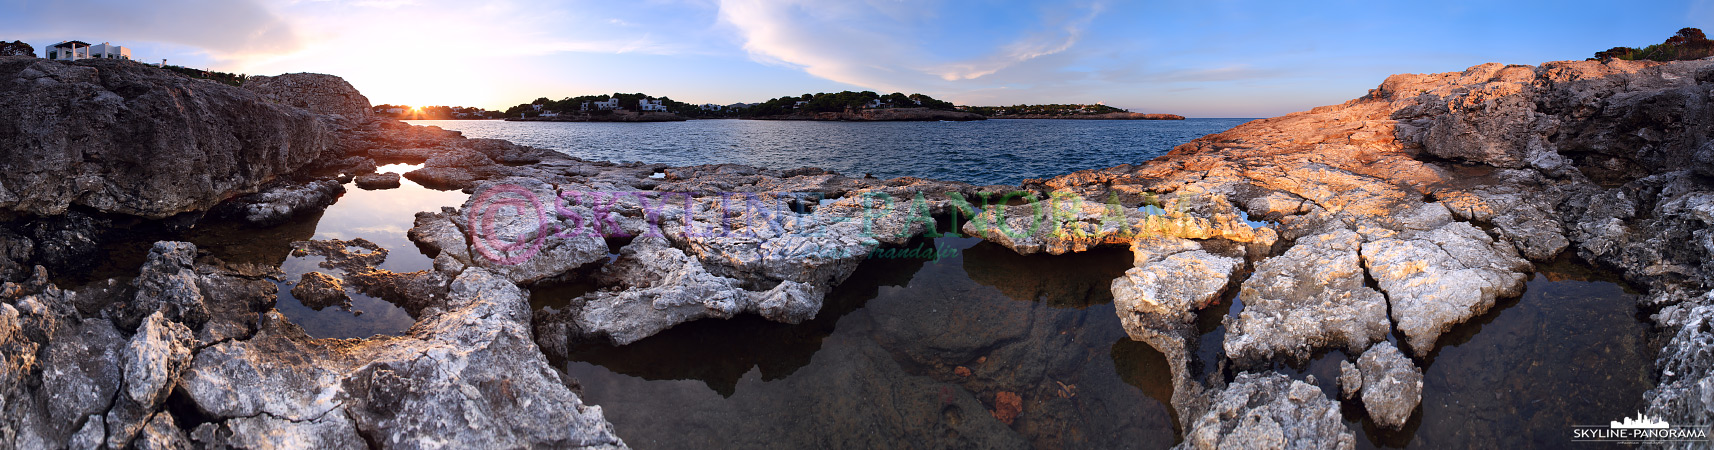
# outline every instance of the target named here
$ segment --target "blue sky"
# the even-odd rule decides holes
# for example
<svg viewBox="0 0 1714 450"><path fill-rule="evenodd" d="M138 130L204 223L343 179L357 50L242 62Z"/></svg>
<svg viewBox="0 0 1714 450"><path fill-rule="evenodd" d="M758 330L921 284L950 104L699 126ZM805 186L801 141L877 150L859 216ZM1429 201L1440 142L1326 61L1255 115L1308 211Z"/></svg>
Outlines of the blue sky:
<svg viewBox="0 0 1714 450"><path fill-rule="evenodd" d="M696 103L731 103L813 92L860 90L920 92L961 104L1104 103L1141 112L1176 113L1194 117L1266 117L1342 102L1377 86L1388 74L1456 71L1485 62L1529 64L1586 57L1613 46L1657 44L1683 26L1714 30L1714 0L1611 4L1603 2L1322 2L1309 6L1285 2L1192 1L770 0L489 1L397 0L168 0L143 3L132 0L0 0L0 40L22 39L39 49L67 39L127 45L136 59L251 74L319 72L344 76L376 103L477 106L498 109L544 96L556 98L595 93L640 92Z"/></svg>

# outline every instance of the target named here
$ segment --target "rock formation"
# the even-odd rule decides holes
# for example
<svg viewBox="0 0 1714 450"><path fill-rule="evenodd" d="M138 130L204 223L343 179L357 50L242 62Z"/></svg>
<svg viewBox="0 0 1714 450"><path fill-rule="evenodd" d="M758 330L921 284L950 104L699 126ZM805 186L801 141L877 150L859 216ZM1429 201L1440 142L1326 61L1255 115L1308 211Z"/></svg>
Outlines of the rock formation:
<svg viewBox="0 0 1714 450"><path fill-rule="evenodd" d="M217 83L186 78L167 71L127 61L93 60L69 62L20 57L0 57L0 121L9 132L0 134L0 148L7 148L8 156L0 164L0 214L9 215L58 216L75 206L97 211L155 218L208 208L236 194L252 192L264 183L308 165L332 146L334 138L328 126L306 111L272 102L253 92Z"/></svg>

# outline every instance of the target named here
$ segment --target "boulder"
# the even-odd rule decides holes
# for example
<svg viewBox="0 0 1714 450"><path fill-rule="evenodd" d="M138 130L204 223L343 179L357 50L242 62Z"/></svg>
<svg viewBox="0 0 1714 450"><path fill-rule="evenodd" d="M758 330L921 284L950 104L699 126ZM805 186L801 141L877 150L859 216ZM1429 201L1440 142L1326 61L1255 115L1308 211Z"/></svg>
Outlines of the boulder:
<svg viewBox="0 0 1714 450"><path fill-rule="evenodd" d="M1362 354L1356 365L1361 377L1361 396L1365 409L1380 427L1396 430L1402 428L1421 402L1423 387L1423 375L1421 370L1388 341L1378 342Z"/></svg>
<svg viewBox="0 0 1714 450"><path fill-rule="evenodd" d="M1350 449L1355 448L1355 437L1342 421L1337 403L1327 398L1315 386L1275 373L1242 373L1237 376L1228 387L1212 394L1212 401L1207 411L1191 421L1184 441L1175 448L1186 449Z"/></svg>

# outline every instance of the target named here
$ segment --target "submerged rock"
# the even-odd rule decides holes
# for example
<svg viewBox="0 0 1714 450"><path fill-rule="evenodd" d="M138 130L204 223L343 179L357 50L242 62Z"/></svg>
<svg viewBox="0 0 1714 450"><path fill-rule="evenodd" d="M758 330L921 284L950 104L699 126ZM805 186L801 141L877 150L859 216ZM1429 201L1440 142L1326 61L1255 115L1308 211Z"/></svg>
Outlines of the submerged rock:
<svg viewBox="0 0 1714 450"><path fill-rule="evenodd" d="M309 272L304 274L295 286L290 290L291 294L305 306L318 311L328 307L336 306L349 311L352 306L351 300L340 280L329 275L318 272Z"/></svg>

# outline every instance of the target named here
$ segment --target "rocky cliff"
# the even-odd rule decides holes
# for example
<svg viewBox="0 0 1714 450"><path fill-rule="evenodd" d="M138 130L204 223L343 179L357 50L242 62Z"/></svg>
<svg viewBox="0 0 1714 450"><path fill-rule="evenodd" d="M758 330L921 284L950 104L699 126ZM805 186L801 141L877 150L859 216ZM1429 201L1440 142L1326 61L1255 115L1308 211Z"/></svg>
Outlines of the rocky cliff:
<svg viewBox="0 0 1714 450"><path fill-rule="evenodd" d="M1568 253L1615 270L1646 291L1641 308L1673 336L1658 360L1660 384L1648 394L1649 411L1676 423L1707 423L1714 402L1714 360L1707 356L1714 309L1714 109L1714 59L1668 63L1613 61L1554 62L1536 66L1487 64L1452 73L1392 76L1364 98L1250 123L1190 142L1153 161L1026 182L1026 187L1096 199L1118 196L1130 207L1160 196L1177 226L1141 237L1036 237L1042 249L1064 251L1086 242L1129 242L1137 265L1113 286L1117 309L1133 339L1149 342L1168 356L1176 375L1173 402L1183 419L1202 416L1226 389L1220 376L1195 371L1221 361L1195 361L1194 311L1224 291L1241 290L1245 308L1226 320L1224 350L1236 372L1264 372L1276 362L1301 363L1313 352L1334 348L1365 357L1395 332L1405 352L1421 358L1435 350L1441 333L1490 309L1497 299L1518 296L1533 265ZM1410 410L1417 397L1373 399L1364 393L1369 412ZM1061 227L1092 227L1098 215L1073 212L1061 215ZM1345 447L1337 434L1299 441L1287 447ZM1277 242L1228 230L1251 228L1239 218L1262 221L1254 236L1278 234ZM1202 436L1197 422L1185 422L1188 435ZM1400 365L1388 373L1421 370ZM1221 282L1184 284L1213 277ZM1380 422L1398 423L1396 412Z"/></svg>
<svg viewBox="0 0 1714 450"><path fill-rule="evenodd" d="M102 212L157 218L208 208L233 195L252 191L264 183L309 164L330 147L334 139L325 123L302 109L268 101L257 93L217 83L186 78L167 71L127 61L93 60L66 62L20 57L0 57L0 144L7 156L0 160L0 215L58 216L75 206Z"/></svg>

